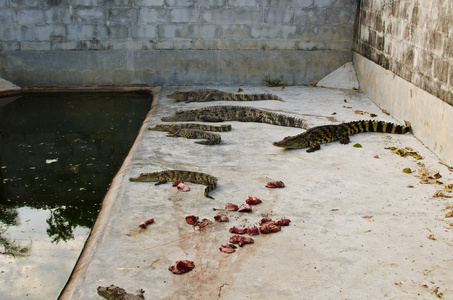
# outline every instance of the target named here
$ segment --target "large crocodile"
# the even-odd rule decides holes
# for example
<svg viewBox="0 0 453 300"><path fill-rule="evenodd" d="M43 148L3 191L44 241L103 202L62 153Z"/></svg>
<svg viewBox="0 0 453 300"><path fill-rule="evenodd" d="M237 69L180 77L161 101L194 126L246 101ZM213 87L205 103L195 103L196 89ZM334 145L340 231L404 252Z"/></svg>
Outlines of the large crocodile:
<svg viewBox="0 0 453 300"><path fill-rule="evenodd" d="M143 290L139 290L137 291L137 295L131 294L126 292L124 289L114 285L110 285L109 287L103 287L99 286L97 289L98 294L103 297L109 300L144 300L144 292Z"/></svg>
<svg viewBox="0 0 453 300"><path fill-rule="evenodd" d="M231 121L250 122L269 123L267 124L301 128L306 129L308 128L305 120L260 109L251 107L235 106L212 106L203 108L190 110L178 111L172 115L167 117L163 117L161 120L165 122L195 121L214 122Z"/></svg>
<svg viewBox="0 0 453 300"><path fill-rule="evenodd" d="M217 178L211 175L199 172L180 170L166 170L164 171L148 173L142 173L137 177L128 179L131 181L157 182L155 185L163 184L170 181L177 181L175 180L191 182L198 184L202 184L207 186L204 192L204 196L208 198L215 199L208 194L216 188L217 184Z"/></svg>
<svg viewBox="0 0 453 300"><path fill-rule="evenodd" d="M402 126L382 121L366 120L356 121L334 125L326 125L314 127L309 129L305 132L294 136L289 136L278 142L273 143L274 146L292 149L299 149L309 147L308 152L313 152L320 149L320 145L326 143L339 140L341 144L349 144L349 136L356 133L367 132L377 132L402 134L410 132L410 126Z"/></svg>
<svg viewBox="0 0 453 300"><path fill-rule="evenodd" d="M226 92L215 89L197 89L189 91L176 91L173 93L166 96L169 98L175 99L177 101L185 101L186 103L193 102L197 102L220 101L247 101L270 100L274 100L283 101L283 99L275 95L271 94L238 94Z"/></svg>

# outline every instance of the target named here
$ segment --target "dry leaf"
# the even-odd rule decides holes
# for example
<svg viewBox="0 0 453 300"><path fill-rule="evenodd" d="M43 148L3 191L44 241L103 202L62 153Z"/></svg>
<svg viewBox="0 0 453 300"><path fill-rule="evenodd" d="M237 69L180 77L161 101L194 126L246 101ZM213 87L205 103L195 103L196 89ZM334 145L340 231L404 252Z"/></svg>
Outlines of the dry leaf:
<svg viewBox="0 0 453 300"><path fill-rule="evenodd" d="M418 160L422 159L423 157L418 154L417 152L413 151L412 150L410 147L406 147L406 149L404 149L400 148L400 149L393 147L388 147L384 149L386 149L390 150L396 154L400 155L402 157L411 156Z"/></svg>
<svg viewBox="0 0 453 300"><path fill-rule="evenodd" d="M410 168L404 168L402 171L405 173L409 174L413 172L412 171Z"/></svg>
<svg viewBox="0 0 453 300"><path fill-rule="evenodd" d="M453 196L450 196L443 193L443 191L439 190L431 197L437 198L435 197L451 198L453 198Z"/></svg>
<svg viewBox="0 0 453 300"><path fill-rule="evenodd" d="M451 193L452 192L453 184L448 184L450 185L446 185L445 188L447 192Z"/></svg>

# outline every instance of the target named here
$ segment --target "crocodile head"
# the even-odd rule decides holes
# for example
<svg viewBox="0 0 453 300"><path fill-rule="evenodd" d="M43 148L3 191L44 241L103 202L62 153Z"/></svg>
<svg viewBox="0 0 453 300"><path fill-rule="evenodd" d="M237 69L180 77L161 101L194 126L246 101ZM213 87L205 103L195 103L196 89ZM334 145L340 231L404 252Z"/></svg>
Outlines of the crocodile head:
<svg viewBox="0 0 453 300"><path fill-rule="evenodd" d="M107 299L119 299L125 295L126 293L127 292L123 289L119 287L112 285L108 287L102 287L100 286L97 288L98 294Z"/></svg>
<svg viewBox="0 0 453 300"><path fill-rule="evenodd" d="M169 125L159 124L153 127L149 127L148 130L157 131L167 131L171 129L172 125Z"/></svg>
<svg viewBox="0 0 453 300"><path fill-rule="evenodd" d="M137 177L131 178L128 180L133 181L146 181L153 182L158 181L161 179L159 178L160 172L155 172L153 173L142 173Z"/></svg>
<svg viewBox="0 0 453 300"><path fill-rule="evenodd" d="M292 136L288 136L283 139L283 140L276 142L273 143L274 146L279 147L291 149L299 149L309 147L309 140L303 133L298 135Z"/></svg>
<svg viewBox="0 0 453 300"><path fill-rule="evenodd" d="M173 99L177 101L187 101L187 92L176 91L171 94L170 94L165 97Z"/></svg>

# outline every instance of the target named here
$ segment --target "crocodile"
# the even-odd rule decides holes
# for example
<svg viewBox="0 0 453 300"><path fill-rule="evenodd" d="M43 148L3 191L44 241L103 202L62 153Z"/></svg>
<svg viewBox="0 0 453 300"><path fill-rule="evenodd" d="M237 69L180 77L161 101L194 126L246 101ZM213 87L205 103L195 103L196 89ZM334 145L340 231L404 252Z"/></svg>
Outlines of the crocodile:
<svg viewBox="0 0 453 300"><path fill-rule="evenodd" d="M185 123L183 124L174 124L172 125L160 124L148 129L151 130L168 131L170 134L166 136L173 137L182 137L190 139L206 139L206 141L198 141L194 143L200 144L207 145L213 145L221 143L221 136L218 134L210 133L203 130L220 132L223 131L231 131L231 125L214 126L210 125L200 124Z"/></svg>
<svg viewBox="0 0 453 300"><path fill-rule="evenodd" d="M175 91L174 93L167 95L167 98L175 99L177 101L185 101L186 103L195 102L223 101L249 101L270 100L274 100L283 101L283 99L278 96L271 94L238 94L226 92L215 89L196 89L189 91Z"/></svg>
<svg viewBox="0 0 453 300"><path fill-rule="evenodd" d="M196 129L178 129L180 130L170 131L171 134L170 134L166 136L173 137L183 137L189 139L206 139L203 141L197 141L194 143L205 145L215 145L220 143L221 141L221 136L218 134L208 132Z"/></svg>
<svg viewBox="0 0 453 300"><path fill-rule="evenodd" d="M179 124L159 124L154 127L149 127L148 130L161 131L168 131L170 132L181 129L197 129L205 131L219 132L223 132L230 131L231 129L231 125L224 125L216 126L203 124L185 123Z"/></svg>
<svg viewBox="0 0 453 300"><path fill-rule="evenodd" d="M293 136L289 136L278 142L273 143L274 146L292 149L300 149L308 147L310 148L306 152L313 152L320 149L321 144L327 143L339 140L341 144L349 144L349 136L356 133L367 132L378 132L398 134L402 134L410 132L410 126L402 126L382 121L368 120L362 120L360 121L356 121L334 125L324 125L310 128L306 132Z"/></svg>
<svg viewBox="0 0 453 300"><path fill-rule="evenodd" d="M138 290L136 295L128 293L122 288L119 287L114 285L110 285L109 287L103 287L99 286L97 289L98 294L106 299L111 300L144 300L144 290Z"/></svg>
<svg viewBox="0 0 453 300"><path fill-rule="evenodd" d="M142 173L137 177L128 179L131 181L156 182L158 182L154 185L159 185L171 181L175 181L177 180L190 182L198 184L202 184L207 186L204 192L204 196L208 198L215 199L208 194L216 188L217 184L217 178L211 175L199 172L180 170L166 170L164 171L155 172L149 173Z"/></svg>
<svg viewBox="0 0 453 300"><path fill-rule="evenodd" d="M293 127L308 129L307 125L305 120L256 108L239 106L212 106L198 109L178 111L170 116L161 118L162 121L167 122L193 121L216 122L229 121L252 122L266 123L274 125Z"/></svg>

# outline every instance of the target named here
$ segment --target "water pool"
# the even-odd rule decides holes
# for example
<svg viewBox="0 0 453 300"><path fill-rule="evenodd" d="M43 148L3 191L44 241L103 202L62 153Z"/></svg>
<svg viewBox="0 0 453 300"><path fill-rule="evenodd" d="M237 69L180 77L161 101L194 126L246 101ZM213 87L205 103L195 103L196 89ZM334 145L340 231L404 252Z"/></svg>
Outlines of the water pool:
<svg viewBox="0 0 453 300"><path fill-rule="evenodd" d="M141 125L151 106L152 99L149 92L131 93L105 93L89 94L83 93L33 94L12 98L0 98L0 299L56 299L68 279L98 213L104 196L134 141Z"/></svg>

